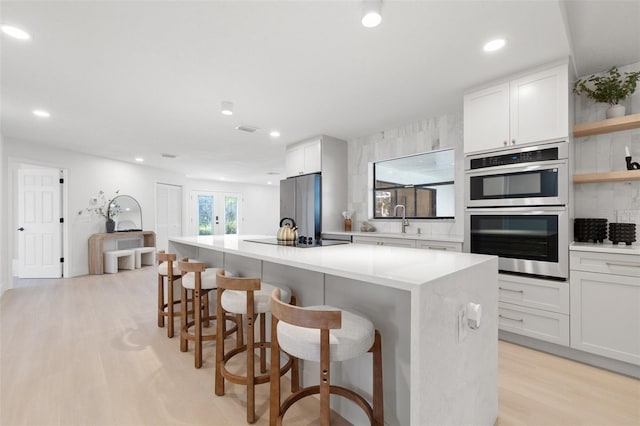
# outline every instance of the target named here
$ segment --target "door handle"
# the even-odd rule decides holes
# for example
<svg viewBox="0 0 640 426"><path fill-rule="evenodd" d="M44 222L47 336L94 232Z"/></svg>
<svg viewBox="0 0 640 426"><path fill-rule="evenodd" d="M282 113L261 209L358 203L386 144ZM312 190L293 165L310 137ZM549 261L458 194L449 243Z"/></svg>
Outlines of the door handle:
<svg viewBox="0 0 640 426"><path fill-rule="evenodd" d="M18 231L24 231L24 229L25 228L22 227L18 228Z"/></svg>

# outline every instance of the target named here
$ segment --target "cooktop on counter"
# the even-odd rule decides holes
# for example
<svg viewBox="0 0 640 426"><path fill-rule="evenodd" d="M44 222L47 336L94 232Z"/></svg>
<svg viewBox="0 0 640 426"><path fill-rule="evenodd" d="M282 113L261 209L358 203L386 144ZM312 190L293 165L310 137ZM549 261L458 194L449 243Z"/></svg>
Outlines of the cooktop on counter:
<svg viewBox="0 0 640 426"><path fill-rule="evenodd" d="M284 246L288 246L301 248L305 248L320 247L336 245L345 244L349 244L349 241L329 240L311 240L311 242L308 240L282 241L280 241L275 238L266 238L262 239L249 239L244 241L248 242Z"/></svg>

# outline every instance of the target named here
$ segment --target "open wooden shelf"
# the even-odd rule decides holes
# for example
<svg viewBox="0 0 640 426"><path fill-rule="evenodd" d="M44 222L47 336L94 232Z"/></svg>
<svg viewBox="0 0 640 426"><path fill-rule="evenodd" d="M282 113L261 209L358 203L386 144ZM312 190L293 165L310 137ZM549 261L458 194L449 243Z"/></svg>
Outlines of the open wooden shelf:
<svg viewBox="0 0 640 426"><path fill-rule="evenodd" d="M573 126L573 137L581 137L606 133L640 128L640 113L621 117L607 119L595 122L584 123L580 123Z"/></svg>
<svg viewBox="0 0 640 426"><path fill-rule="evenodd" d="M623 171L617 171L601 173L579 174L573 174L573 184L606 182L622 182L640 180L640 170L625 170Z"/></svg>

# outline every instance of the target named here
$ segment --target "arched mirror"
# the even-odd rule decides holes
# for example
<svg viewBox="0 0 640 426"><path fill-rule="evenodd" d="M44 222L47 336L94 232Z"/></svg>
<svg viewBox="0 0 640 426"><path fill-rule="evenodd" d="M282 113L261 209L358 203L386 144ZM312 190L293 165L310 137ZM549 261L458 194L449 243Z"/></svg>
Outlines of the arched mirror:
<svg viewBox="0 0 640 426"><path fill-rule="evenodd" d="M142 231L142 218L140 205L135 198L127 195L121 195L116 197L110 202L108 215L115 223L115 231Z"/></svg>

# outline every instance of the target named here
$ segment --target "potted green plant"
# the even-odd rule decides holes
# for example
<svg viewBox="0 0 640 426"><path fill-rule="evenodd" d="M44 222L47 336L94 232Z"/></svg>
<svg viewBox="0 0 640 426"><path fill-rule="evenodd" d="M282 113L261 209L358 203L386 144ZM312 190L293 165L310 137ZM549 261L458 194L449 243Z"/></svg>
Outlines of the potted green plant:
<svg viewBox="0 0 640 426"><path fill-rule="evenodd" d="M615 66L605 73L598 75L592 75L576 81L573 88L573 92L578 95L583 94L597 102L606 103L610 105L606 112L606 118L620 117L625 115L625 106L618 104L628 96L634 93L640 76L640 71L624 73L623 76Z"/></svg>

